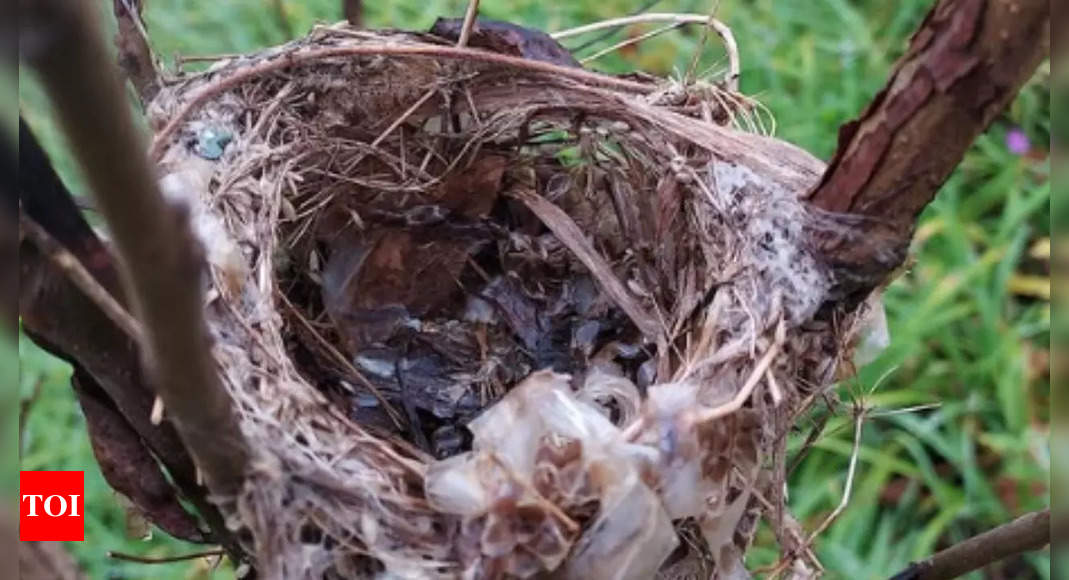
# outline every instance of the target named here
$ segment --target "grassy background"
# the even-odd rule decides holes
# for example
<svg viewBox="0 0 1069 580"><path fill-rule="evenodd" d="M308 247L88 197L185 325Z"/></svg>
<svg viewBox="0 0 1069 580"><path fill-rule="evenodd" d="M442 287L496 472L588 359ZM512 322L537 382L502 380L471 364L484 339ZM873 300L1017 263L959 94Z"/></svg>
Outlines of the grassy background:
<svg viewBox="0 0 1069 580"><path fill-rule="evenodd" d="M817 542L817 553L833 578L881 578L939 547L1048 504L1049 274L1049 107L1047 75L1041 72L988 133L981 137L925 215L915 243L916 266L885 293L892 343L876 362L863 369L857 381L840 388L844 401L860 395L876 416L865 424L853 496L848 509ZM721 0L718 15L733 28L742 52L742 90L761 99L777 117L777 134L825 158L834 150L837 125L857 114L880 86L930 0L867 1ZM69 546L93 578L193 578L207 575L204 562L149 567L107 560L107 549L159 556L192 551L157 531L149 541L126 537L123 510L95 467L80 415L68 385L69 368L20 340L21 394L26 398L39 386L21 442L22 469L77 469L86 471L87 542ZM170 63L171 55L245 52L287 39L271 0L150 0L146 17L155 48ZM793 511L810 530L841 501L852 443L851 418L845 406L829 418L825 433L791 477L790 498ZM630 13L646 2L638 0L580 0L558 3L530 0L483 0L483 15L553 30ZM673 33L630 52L601 60L595 67L611 71L641 69L661 75L678 75L686 66L697 44L697 30ZM367 16L371 25L426 29L438 15L460 16L466 3L459 0L367 0ZM32 77L22 74L19 103L72 188L81 192L81 180L65 154ZM314 22L340 19L340 1L281 1L290 29L305 32ZM1049 555L1032 554L990 572L988 578L1049 578ZM748 558L752 568L775 560L775 545L765 530ZM656 11L708 11L710 0L663 0ZM1034 149L1025 156L1006 147L1005 132L1020 128L1030 137ZM713 37L701 69L721 70L725 63ZM938 402L939 408L880 416L881 412ZM810 426L804 423L791 448L796 449Z"/></svg>

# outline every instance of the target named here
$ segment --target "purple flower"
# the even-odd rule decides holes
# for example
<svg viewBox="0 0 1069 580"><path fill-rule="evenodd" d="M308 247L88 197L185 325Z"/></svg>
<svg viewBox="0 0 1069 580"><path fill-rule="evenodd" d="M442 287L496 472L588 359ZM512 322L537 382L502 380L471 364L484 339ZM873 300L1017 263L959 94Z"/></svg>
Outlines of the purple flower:
<svg viewBox="0 0 1069 580"><path fill-rule="evenodd" d="M1006 146L1010 152L1016 155L1025 155L1030 151L1031 145L1027 135L1019 128L1013 128L1006 133L1005 140Z"/></svg>

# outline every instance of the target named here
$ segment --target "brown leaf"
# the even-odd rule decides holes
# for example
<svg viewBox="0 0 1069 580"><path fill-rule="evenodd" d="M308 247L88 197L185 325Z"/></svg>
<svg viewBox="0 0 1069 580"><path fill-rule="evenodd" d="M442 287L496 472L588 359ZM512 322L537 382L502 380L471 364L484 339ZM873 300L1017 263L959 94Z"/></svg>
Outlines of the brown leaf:
<svg viewBox="0 0 1069 580"><path fill-rule="evenodd" d="M467 169L455 171L445 179L435 194L439 203L447 209L472 219L486 217L494 206L501 191L502 181L508 158L498 155L484 155L471 163Z"/></svg>
<svg viewBox="0 0 1069 580"><path fill-rule="evenodd" d="M323 289L324 303L336 326L346 339L352 353L367 345L388 341L411 317L422 316L444 304L459 291L457 280L466 263L473 242L466 240L437 239L427 228L412 230L385 228L372 233L340 236L332 247L323 275Z"/></svg>
<svg viewBox="0 0 1069 580"><path fill-rule="evenodd" d="M413 317L421 317L447 304L460 290L458 282L471 254L485 241L472 234L478 228L470 221L486 217L498 199L507 159L503 156L485 155L445 178L433 195L434 205L413 206L408 212L391 217L395 222L402 221L412 225L370 226L365 232L343 225L346 219L336 216L320 225L333 232L321 232L320 237L329 241L329 255L323 274L323 300L328 312L352 353L372 344L386 342ZM439 217L439 221L415 221L413 214L418 211Z"/></svg>
<svg viewBox="0 0 1069 580"><path fill-rule="evenodd" d="M576 258L586 266L605 292L621 310L625 312L638 329L649 339L659 338L663 334L662 329L656 320L627 289L613 271L604 258L593 246L572 218L558 207L539 195L529 190L517 189L511 194L524 203L546 226L566 246L574 253Z"/></svg>
<svg viewBox="0 0 1069 580"><path fill-rule="evenodd" d="M482 19L477 19L468 43L472 47L480 48L503 54L507 54L569 67L581 68L581 64L573 57L571 53L546 33L507 22ZM464 19L448 19L438 18L431 29L431 33L454 42L458 40Z"/></svg>
<svg viewBox="0 0 1069 580"><path fill-rule="evenodd" d="M204 536L198 528L196 519L181 507L176 491L164 476L155 460L138 435L107 399L105 394L84 371L77 370L72 378L72 383L85 417L93 451L103 475L111 487L128 498L147 519L171 535L190 542L205 542Z"/></svg>

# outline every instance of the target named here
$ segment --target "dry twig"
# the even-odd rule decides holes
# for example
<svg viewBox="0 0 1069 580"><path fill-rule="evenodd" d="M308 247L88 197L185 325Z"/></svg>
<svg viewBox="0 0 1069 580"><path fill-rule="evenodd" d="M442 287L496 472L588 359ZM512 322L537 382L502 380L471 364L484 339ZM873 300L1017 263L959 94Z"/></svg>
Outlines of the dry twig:
<svg viewBox="0 0 1069 580"><path fill-rule="evenodd" d="M828 528L841 514L849 503L858 460L863 426L866 416L864 409L860 409L855 412L854 423L854 434L853 443L846 480L840 503L810 534L807 543L811 545L818 535Z"/></svg>
<svg viewBox="0 0 1069 580"><path fill-rule="evenodd" d="M714 0L713 6L709 13L707 26L702 29L699 41L693 55L683 80L684 85L690 85L693 81L695 77L700 59L701 54L708 40L709 29L713 27L713 21L718 10L720 2L719 0Z"/></svg>
<svg viewBox="0 0 1069 580"><path fill-rule="evenodd" d="M655 22L671 22L678 25L689 24L703 24L715 31L723 41L729 64L729 88L737 91L737 84L740 71L740 62L737 43L730 27L710 15L682 13L649 13L606 20L550 34L553 39L559 40L604 29L640 23Z"/></svg>
<svg viewBox="0 0 1069 580"><path fill-rule="evenodd" d="M463 23L456 46L461 48L467 46L469 40L478 14L479 0L469 0Z"/></svg>
<svg viewBox="0 0 1069 580"><path fill-rule="evenodd" d="M167 204L159 192L153 172L143 154L142 138L130 115L117 71L112 64L87 4L47 0L23 3L25 57L38 70L65 132L112 233L145 335L153 382L181 436L214 493L223 499L235 496L242 488L249 454L228 395L223 388L209 346L199 285L203 266L185 216Z"/></svg>
<svg viewBox="0 0 1069 580"><path fill-rule="evenodd" d="M891 580L946 580L958 577L1013 555L1042 548L1051 542L1051 516L1050 508L1030 513L947 548L920 562L913 563L906 569L893 576Z"/></svg>
<svg viewBox="0 0 1069 580"><path fill-rule="evenodd" d="M756 386L769 370L770 365L778 354L786 339L786 326L782 320L776 327L773 343L755 365L748 378L730 401L721 405L695 412L693 423L701 423L713 420L733 413L742 407L749 398Z"/></svg>
<svg viewBox="0 0 1069 580"><path fill-rule="evenodd" d="M510 194L525 204L543 223L588 269L604 290L645 336L650 339L656 339L662 336L664 332L662 325L637 302L603 258L586 238L581 230L570 216L554 204L536 193L519 188Z"/></svg>
<svg viewBox="0 0 1069 580"><path fill-rule="evenodd" d="M129 554L116 551L107 551L108 557L113 559L145 564L161 564L185 561L201 558L220 557L225 554L225 550L215 549L180 555L167 557L148 557Z"/></svg>
<svg viewBox="0 0 1069 580"><path fill-rule="evenodd" d="M288 299L283 292L277 292L278 296L282 302L291 312L301 324L312 336L330 355L340 365L358 382L364 387L378 400L393 423L399 428L403 426L399 413L380 390L361 373L338 349L325 339Z"/></svg>
<svg viewBox="0 0 1069 580"><path fill-rule="evenodd" d="M363 11L363 0L343 0L343 14L347 22L354 27L362 28L364 24Z"/></svg>
<svg viewBox="0 0 1069 580"><path fill-rule="evenodd" d="M143 105L148 103L160 90L159 72L156 66L156 58L152 51L148 35L141 16L143 6L141 0L114 0L113 7L117 23L117 31L115 41L118 53L118 63L134 87Z"/></svg>
<svg viewBox="0 0 1069 580"><path fill-rule="evenodd" d="M668 24L642 34L636 37L626 39L581 59L580 63L584 65L621 49L630 46L640 43L682 26L682 23L677 22Z"/></svg>
<svg viewBox="0 0 1069 580"><path fill-rule="evenodd" d="M39 249L88 297L95 303L108 318L139 344L143 343L143 333L140 324L93 276L72 253L64 248L44 230L41 226L25 215L21 213L19 225Z"/></svg>

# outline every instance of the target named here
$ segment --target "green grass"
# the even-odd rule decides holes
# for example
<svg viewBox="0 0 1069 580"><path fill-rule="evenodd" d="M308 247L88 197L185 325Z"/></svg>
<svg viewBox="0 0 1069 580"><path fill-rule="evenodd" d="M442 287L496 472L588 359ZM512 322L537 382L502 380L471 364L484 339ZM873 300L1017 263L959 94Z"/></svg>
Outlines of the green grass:
<svg viewBox="0 0 1069 580"><path fill-rule="evenodd" d="M871 419L866 422L851 505L820 538L816 551L832 578L881 578L944 545L1048 504L1049 456L1047 445L1049 385L1044 359L1051 331L1048 301L1014 293L1024 275L1046 276L1046 262L1029 254L1035 242L1050 235L1049 162L1014 156L1002 143L1006 128L1019 125L1044 150L1050 137L1049 100L1045 80L1030 83L1005 117L977 142L924 216L915 248L916 265L885 293L893 344L850 385L843 385L842 396L868 389L886 372L889 376L865 401L880 411L938 402L938 409ZM763 0L722 0L719 13L738 36L743 68L742 89L763 101L777 117L778 135L826 158L834 149L838 124L856 115L881 85L929 1ZM158 533L152 543L125 539L122 512L93 463L83 424L67 384L69 370L21 341L22 393L39 379L43 389L32 410L22 449L23 469L85 469L87 474L87 542L71 547L93 578L178 578L193 575L189 564L147 567L107 562L107 549L163 555L188 550ZM267 0L156 0L149 2L148 27L160 55L246 51L285 40ZM790 479L792 510L810 530L840 502L853 441L848 405L829 421L826 433ZM612 0L549 3L531 0L483 0L483 14L553 30L631 12L641 1ZM638 67L657 74L680 74L697 44L697 33L673 33L624 58L615 55L597 63L603 70L620 71ZM465 3L458 0L367 1L371 24L423 29L439 15L460 16ZM73 188L81 187L33 84L23 81L19 101ZM338 1L284 2L295 30L339 18ZM991 578L1049 578L1048 554L1029 555L1010 570L994 571ZM763 532L748 559L753 567L775 560L771 534ZM709 1L661 1L657 11L703 11ZM723 54L712 38L701 68L723 68Z"/></svg>

